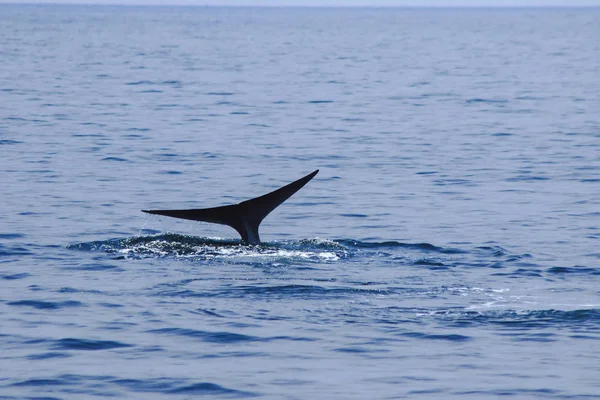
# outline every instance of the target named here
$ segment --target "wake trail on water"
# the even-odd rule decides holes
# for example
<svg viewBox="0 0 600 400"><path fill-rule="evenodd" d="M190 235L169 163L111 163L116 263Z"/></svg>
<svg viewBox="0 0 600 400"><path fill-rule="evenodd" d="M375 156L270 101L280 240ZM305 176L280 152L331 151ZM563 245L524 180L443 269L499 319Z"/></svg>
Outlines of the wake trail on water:
<svg viewBox="0 0 600 400"><path fill-rule="evenodd" d="M395 241L362 241L354 239L332 239L314 238L265 242L258 245L245 245L236 239L210 238L170 233L158 233L145 235L78 243L65 246L69 250L105 254L109 260L166 260L206 266L239 265L262 268L284 268L321 270L320 274L298 275L277 278L282 282L263 282L264 277L256 277L257 281L246 288L225 288L224 292L210 293L211 296L238 296L275 294L279 296L294 298L342 297L362 294L392 299L416 296L424 302L440 298L455 299L467 310L482 313L500 310L522 310L559 309L566 311L595 309L599 307L593 296L585 296L585 304L573 303L567 295L558 298L539 291L534 295L531 286L546 287L568 293L573 290L569 280L586 275L592 280L600 274L599 268L576 265L570 267L554 266L537 261L535 257L527 253L517 254L495 244L476 246L444 247L424 242L410 243ZM122 270L125 266L106 265L96 262L67 268L86 270ZM504 278L505 284L498 286L493 279ZM187 289L183 292L193 296L200 295ZM174 293L182 295L179 287ZM216 279L227 280L227 275ZM372 265L378 265L374 271Z"/></svg>
<svg viewBox="0 0 600 400"><path fill-rule="evenodd" d="M264 242L257 245L246 245L237 239L201 237L174 233L157 233L146 235L84 242L67 245L65 249L87 252L99 252L107 254L114 260L125 259L167 259L208 263L218 262L233 264L264 265L332 264L340 262L347 263L369 263L374 262L392 267L402 267L424 269L437 272L450 271L470 272L488 270L489 276L523 279L563 280L573 276L589 276L591 279L600 275L600 268L582 265L559 266L537 261L535 257L528 253L516 254L496 244L490 244L479 246L463 244L459 247L444 247L425 242L411 243L396 241L362 241L354 239L335 239L313 238Z"/></svg>
<svg viewBox="0 0 600 400"><path fill-rule="evenodd" d="M66 246L67 249L90 252L103 252L114 255L118 258L134 259L155 258L193 259L199 261L247 261L251 263L272 260L291 263L295 261L321 263L330 263L348 259L360 255L369 255L390 256L400 250L426 255L444 255L465 254L469 251L453 248L445 248L426 243L404 243L395 241L367 242L351 239L332 240L319 238L313 238L298 240L265 242L258 245L244 245L239 240L219 238L209 238L170 233L157 234L77 243ZM439 268L445 265L443 262L427 257L415 259L416 264ZM392 259L399 261L397 257Z"/></svg>
<svg viewBox="0 0 600 400"><path fill-rule="evenodd" d="M348 248L333 241L322 239L308 239L297 241L287 241L263 243L259 245L244 245L238 240L215 238L208 238L169 233L162 234L123 238L117 238L69 245L66 249L93 252L98 251L116 255L119 258L138 259L167 257L177 259L190 259L198 261L220 261L258 263L271 261L272 262L291 263L295 261L322 263L333 262L350 257L351 253Z"/></svg>

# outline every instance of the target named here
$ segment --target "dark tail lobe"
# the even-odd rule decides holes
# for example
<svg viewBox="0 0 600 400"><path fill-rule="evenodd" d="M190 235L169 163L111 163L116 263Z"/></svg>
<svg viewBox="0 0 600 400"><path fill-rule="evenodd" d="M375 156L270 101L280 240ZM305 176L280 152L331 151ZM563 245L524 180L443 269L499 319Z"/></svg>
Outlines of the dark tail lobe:
<svg viewBox="0 0 600 400"><path fill-rule="evenodd" d="M267 194L233 205L219 207L199 209L175 210L142 210L143 212L153 214L191 220L221 224L230 226L236 230L240 235L244 243L251 244L259 244L260 240L258 230L260 224L265 217L272 211L304 186L320 171L318 169L310 174L298 180Z"/></svg>

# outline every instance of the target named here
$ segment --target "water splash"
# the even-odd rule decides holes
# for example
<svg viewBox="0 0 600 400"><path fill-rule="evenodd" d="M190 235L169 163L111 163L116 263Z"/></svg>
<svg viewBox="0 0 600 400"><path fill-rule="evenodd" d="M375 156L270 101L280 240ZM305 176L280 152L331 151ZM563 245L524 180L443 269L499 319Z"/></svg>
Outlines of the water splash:
<svg viewBox="0 0 600 400"><path fill-rule="evenodd" d="M214 238L205 238L169 233L126 238L120 238L69 245L67 249L93 252L98 251L116 255L120 258L138 259L167 257L203 261L215 261L258 264L256 263L272 263L289 264L299 262L328 263L349 257L352 253L344 246L332 241L321 239L307 239L299 241L281 241L248 246L242 244L237 240Z"/></svg>

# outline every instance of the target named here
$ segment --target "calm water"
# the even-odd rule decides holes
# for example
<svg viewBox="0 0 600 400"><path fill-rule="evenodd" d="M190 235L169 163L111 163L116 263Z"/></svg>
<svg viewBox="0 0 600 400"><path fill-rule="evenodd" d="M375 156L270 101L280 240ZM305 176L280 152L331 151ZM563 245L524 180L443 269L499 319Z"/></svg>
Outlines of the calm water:
<svg viewBox="0 0 600 400"><path fill-rule="evenodd" d="M600 10L486 10L264 9L0 6L0 197L0 399L59 399L100 398L161 399L205 397L289 399L494 398L600 398L600 33ZM210 207L241 201L267 192L318 169L321 174L262 222L263 246L240 247L236 232L227 227L144 215L140 209Z"/></svg>

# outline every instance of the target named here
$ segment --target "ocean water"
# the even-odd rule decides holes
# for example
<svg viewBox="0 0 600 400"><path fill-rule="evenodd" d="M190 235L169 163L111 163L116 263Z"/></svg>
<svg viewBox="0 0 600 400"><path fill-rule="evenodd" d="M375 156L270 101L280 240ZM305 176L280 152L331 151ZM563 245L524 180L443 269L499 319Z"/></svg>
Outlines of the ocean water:
<svg viewBox="0 0 600 400"><path fill-rule="evenodd" d="M600 9L313 9L38 6L2 5L0 15L0 399L190 398L341 399L492 399L497 398L600 399ZM259 196L320 168L318 176L265 219L261 227L262 246L243 246L229 227L145 215L140 209L213 207Z"/></svg>

